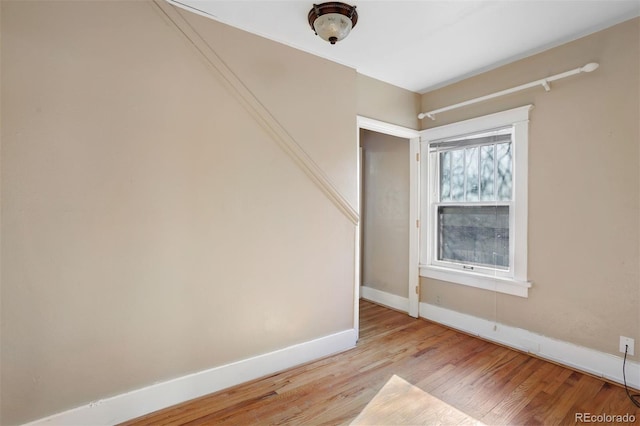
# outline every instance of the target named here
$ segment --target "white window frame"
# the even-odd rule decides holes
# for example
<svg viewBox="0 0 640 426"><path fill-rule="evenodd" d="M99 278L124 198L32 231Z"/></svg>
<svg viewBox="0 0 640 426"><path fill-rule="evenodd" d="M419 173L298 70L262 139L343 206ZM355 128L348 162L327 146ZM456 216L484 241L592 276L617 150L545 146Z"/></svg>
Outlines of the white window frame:
<svg viewBox="0 0 640 426"><path fill-rule="evenodd" d="M421 220L424 225L421 229L420 260L420 272L421 276L528 298L528 291L531 285L527 277L528 169L528 132L529 112L533 106L527 105L522 107L422 131L420 141L421 158L425 160L421 162L422 197ZM437 215L433 207L438 193L439 181L437 166L437 153L429 153L429 143L433 141L495 129L507 126L513 126L512 156L513 164L512 201L507 203L499 202L495 205L510 205L509 229L510 259L508 271L474 265L473 269L466 269L460 264L437 260Z"/></svg>

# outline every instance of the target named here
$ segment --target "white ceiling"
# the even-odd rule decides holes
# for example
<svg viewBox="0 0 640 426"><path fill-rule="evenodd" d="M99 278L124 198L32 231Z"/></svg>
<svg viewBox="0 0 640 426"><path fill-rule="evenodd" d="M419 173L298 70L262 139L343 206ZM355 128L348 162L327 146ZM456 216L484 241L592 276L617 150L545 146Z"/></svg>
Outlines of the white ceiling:
<svg viewBox="0 0 640 426"><path fill-rule="evenodd" d="M589 34L640 15L640 0L437 0L401 1L345 0L352 5L356 5L359 16L357 25L346 39L332 46L315 35L307 22L307 15L314 2L297 0L282 1L260 0L174 0L173 3L230 25L357 69L360 73L418 93L423 93Z"/></svg>

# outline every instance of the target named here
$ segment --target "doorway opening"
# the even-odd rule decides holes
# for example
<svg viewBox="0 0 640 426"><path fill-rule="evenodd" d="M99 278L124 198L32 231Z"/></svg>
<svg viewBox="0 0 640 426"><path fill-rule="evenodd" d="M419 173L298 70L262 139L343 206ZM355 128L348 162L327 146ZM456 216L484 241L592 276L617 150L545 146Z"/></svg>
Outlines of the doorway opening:
<svg viewBox="0 0 640 426"><path fill-rule="evenodd" d="M403 311L414 317L419 316L419 203L419 142L418 131L358 116L359 176L358 184L360 220L357 234L356 277L356 306L360 297Z"/></svg>

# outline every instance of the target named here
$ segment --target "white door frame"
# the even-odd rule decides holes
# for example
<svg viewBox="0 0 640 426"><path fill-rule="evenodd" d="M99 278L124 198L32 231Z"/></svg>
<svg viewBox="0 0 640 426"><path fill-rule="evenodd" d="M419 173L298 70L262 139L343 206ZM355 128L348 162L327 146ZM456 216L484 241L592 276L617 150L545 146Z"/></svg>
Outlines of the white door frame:
<svg viewBox="0 0 640 426"><path fill-rule="evenodd" d="M419 152L419 131L361 116L357 116L358 138L358 149L360 145L359 138L360 130L364 129L384 134L407 139L410 145L409 167L410 173L409 194L409 205L410 211L409 223L410 229L409 236L409 274L408 291L408 314L413 317L419 317L419 295L420 291L419 280L419 239L420 235L419 228L419 185L420 181ZM355 293L356 297L354 310L355 314L354 323L356 330L358 329L358 303L361 281L360 272L361 264L360 241L361 224L359 221L356 231L356 274ZM358 212L361 218L362 208L360 201L362 184L361 165L361 159L358 155Z"/></svg>

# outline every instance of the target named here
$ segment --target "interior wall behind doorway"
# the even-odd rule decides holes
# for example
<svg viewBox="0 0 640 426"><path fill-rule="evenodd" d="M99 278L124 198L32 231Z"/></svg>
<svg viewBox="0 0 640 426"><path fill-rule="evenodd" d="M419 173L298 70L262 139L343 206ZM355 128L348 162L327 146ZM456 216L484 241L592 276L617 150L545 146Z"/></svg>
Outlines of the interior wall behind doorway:
<svg viewBox="0 0 640 426"><path fill-rule="evenodd" d="M408 140L367 130L360 129L360 144L362 148L362 258L362 285L368 287L403 297L408 297L409 265L409 163L410 148Z"/></svg>

